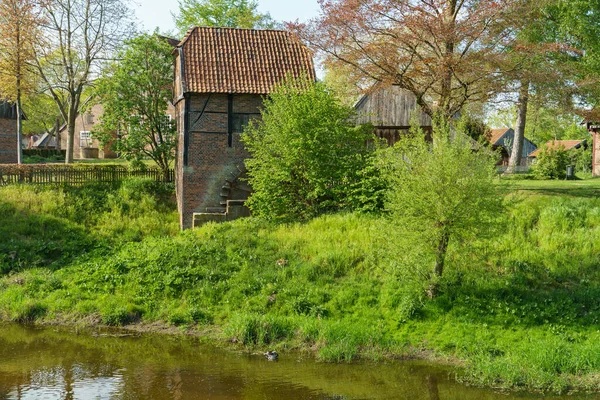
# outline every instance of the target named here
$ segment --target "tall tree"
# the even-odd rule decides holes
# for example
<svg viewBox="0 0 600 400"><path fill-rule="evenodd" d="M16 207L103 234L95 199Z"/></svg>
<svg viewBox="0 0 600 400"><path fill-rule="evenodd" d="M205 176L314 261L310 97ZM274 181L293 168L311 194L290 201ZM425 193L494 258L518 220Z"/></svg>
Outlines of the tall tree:
<svg viewBox="0 0 600 400"><path fill-rule="evenodd" d="M397 85L414 93L421 108L430 115L439 113L445 118L451 118L468 102L482 102L499 89L504 53L502 49L513 41L515 29L527 21L529 2L521 0L338 0L321 1L321 15L307 24L289 24L310 46L324 54L330 65L341 64L351 65L354 78L367 86L377 82Z"/></svg>
<svg viewBox="0 0 600 400"><path fill-rule="evenodd" d="M31 91L35 81L35 77L32 73L31 64L34 59L34 47L39 37L39 29L41 22L39 4L36 0L0 0L0 97L7 98L15 102L17 115L17 135L18 163L22 164L22 93Z"/></svg>
<svg viewBox="0 0 600 400"><path fill-rule="evenodd" d="M36 69L46 86L45 88L54 100L67 126L67 134L66 163L72 163L74 157L73 150L76 118L87 100L83 96L85 89L91 86L97 73L105 62L112 57L118 46L131 35L134 26L130 23L132 14L126 3L120 0L48 0L43 7L44 13L48 21L43 32L49 44L37 48L36 57Z"/></svg>
<svg viewBox="0 0 600 400"><path fill-rule="evenodd" d="M524 143L528 106L529 101L530 81L524 78L520 83L519 95L517 103L517 117L514 132L515 132L511 151L509 159L509 164L506 173L512 173L516 172L516 167L520 165L522 157L522 152Z"/></svg>
<svg viewBox="0 0 600 400"><path fill-rule="evenodd" d="M124 134L116 139L114 147L128 159L138 160L142 157L150 157L167 174L174 155L176 136L175 124L166 115L168 101L172 99L173 62L171 53L173 48L164 38L157 35L143 34L126 42L124 48L119 52L118 61L111 64L104 74L97 82L96 92L104 106L104 110L99 127L93 133L102 143L107 144L113 140L115 132L120 131Z"/></svg>
<svg viewBox="0 0 600 400"><path fill-rule="evenodd" d="M521 161L527 118L527 114L530 98L534 95L539 99L557 103L563 102L573 88L567 82L573 77L572 61L578 58L578 50L560 36L560 25L553 10L558 0L541 0L532 12L533 18L517 33L515 43L507 49L507 63L513 66L506 79L515 81L518 93L516 105L517 115L513 144L507 173L513 173Z"/></svg>
<svg viewBox="0 0 600 400"><path fill-rule="evenodd" d="M195 26L231 27L236 28L261 28L266 29L273 28L275 24L269 13L263 14L257 11L258 2L253 0L179 0L179 15L172 14L174 19L175 24L178 29L181 36L185 35L188 29Z"/></svg>
<svg viewBox="0 0 600 400"><path fill-rule="evenodd" d="M558 26L556 30L558 36L571 47L580 50L579 56L574 58L574 72L569 83L572 96L564 96L569 99L575 98L573 102L567 105L571 110L592 120L600 121L600 57L597 56L600 52L600 2L596 0L556 0L550 10L551 16Z"/></svg>

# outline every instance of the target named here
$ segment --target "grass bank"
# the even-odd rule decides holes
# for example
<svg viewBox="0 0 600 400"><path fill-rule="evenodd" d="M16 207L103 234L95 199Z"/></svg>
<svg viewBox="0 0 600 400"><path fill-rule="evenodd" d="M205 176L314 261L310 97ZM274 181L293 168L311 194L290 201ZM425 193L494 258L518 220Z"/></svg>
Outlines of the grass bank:
<svg viewBox="0 0 600 400"><path fill-rule="evenodd" d="M562 392L573 389L600 390L600 302L600 199L593 195L600 185L596 179L582 192L563 185L562 192L516 187L507 189L508 208L495 234L450 249L449 266L438 297L433 301L423 298L423 283L403 259L400 230L382 218L351 214L325 216L304 224L279 225L248 219L176 234L176 214L170 199L145 181L131 181L117 187L45 190L22 187L0 188L0 213L9 217L0 224L0 258L3 275L0 279L0 318L15 321L55 321L117 325L156 321L252 347L309 350L325 361L347 361L359 358L418 357L452 360L461 366L460 379L487 386Z"/></svg>

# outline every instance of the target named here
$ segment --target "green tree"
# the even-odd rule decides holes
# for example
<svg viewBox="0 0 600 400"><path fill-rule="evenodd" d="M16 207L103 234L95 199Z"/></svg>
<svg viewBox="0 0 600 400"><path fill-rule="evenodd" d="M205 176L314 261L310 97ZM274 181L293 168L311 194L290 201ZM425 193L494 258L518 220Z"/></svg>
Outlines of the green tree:
<svg viewBox="0 0 600 400"><path fill-rule="evenodd" d="M386 205L398 229L408 252L418 253L426 271L425 275L429 283L428 295L435 298L440 278L443 274L448 250L453 244L465 243L490 226L501 209L502 200L493 181L496 176L496 154L478 146L465 134L459 131L451 132L450 126L439 116L434 123L433 133L434 139L433 144L427 141L420 129L412 129L412 135L402 138L394 147L381 151L381 167L389 188ZM474 147L479 147L480 151L474 151Z"/></svg>
<svg viewBox="0 0 600 400"><path fill-rule="evenodd" d="M30 65L35 57L34 47L38 44L39 30L43 21L40 17L39 4L34 0L0 0L0 98L9 99L15 102L17 114L17 163L22 164L22 95L32 92L36 80Z"/></svg>
<svg viewBox="0 0 600 400"><path fill-rule="evenodd" d="M229 27L236 28L257 28L268 29L273 28L275 24L270 15L271 14L260 14L257 9L259 2L252 0L179 0L179 12L177 15L173 14L175 24L178 29L181 36L185 35L188 29L195 26Z"/></svg>
<svg viewBox="0 0 600 400"><path fill-rule="evenodd" d="M532 172L536 179L564 179L566 176L566 168L570 163L569 155L563 146L556 147L552 146L548 147L544 145L539 153L535 162L532 168Z"/></svg>
<svg viewBox="0 0 600 400"><path fill-rule="evenodd" d="M171 53L173 49L164 38L157 35L143 34L126 42L118 57L119 61L110 65L97 83L97 93L105 110L101 118L101 122L93 133L105 145L115 140L113 147L130 160L139 160L145 157L151 158L166 174L174 157L176 134L175 126L166 115L168 101L172 98L172 87L173 65ZM119 137L114 137L118 131Z"/></svg>
<svg viewBox="0 0 600 400"><path fill-rule="evenodd" d="M265 102L261 123L251 123L243 135L243 140L252 157L246 161L250 183L254 191L247 203L254 214L269 219L285 221L309 219L319 214L352 207L358 203L377 202L375 193L372 198L364 197L365 191L360 189L363 173L373 159L373 150L366 145L369 140L373 140L372 126L355 126L350 122L354 112L352 108L342 105L324 84L308 82L301 80L291 80L276 89Z"/></svg>

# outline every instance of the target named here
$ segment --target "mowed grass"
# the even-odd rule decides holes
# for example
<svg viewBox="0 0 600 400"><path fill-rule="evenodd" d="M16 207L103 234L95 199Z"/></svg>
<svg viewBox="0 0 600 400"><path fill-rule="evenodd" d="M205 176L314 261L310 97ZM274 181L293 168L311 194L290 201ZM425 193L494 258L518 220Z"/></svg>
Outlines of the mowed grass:
<svg viewBox="0 0 600 400"><path fill-rule="evenodd" d="M575 180L546 180L518 179L520 176L516 176L517 179L501 179L501 183L506 186L507 190L512 191L516 191L529 192L534 194L549 195L560 195L572 197L600 197L600 178L592 178L588 175L583 175Z"/></svg>
<svg viewBox="0 0 600 400"><path fill-rule="evenodd" d="M4 275L0 280L0 317L5 320L121 325L156 321L251 348L311 351L324 361L413 357L443 360L459 366L459 378L475 384L521 389L564 392L573 389L600 390L600 198L593 195L600 187L600 180L561 182L514 182L505 190L507 208L494 236L451 245L447 269L438 298L429 301L423 294L423 279L412 271L416 266L404 263L402 228L383 217L354 214L329 215L301 224L275 225L252 218L218 225L210 224L193 231L176 233L177 213L162 191L138 180L111 189L84 188L71 198L70 189L44 190L27 187L0 188L0 205L10 215L9 224L0 225ZM86 190L105 194L82 196Z"/></svg>

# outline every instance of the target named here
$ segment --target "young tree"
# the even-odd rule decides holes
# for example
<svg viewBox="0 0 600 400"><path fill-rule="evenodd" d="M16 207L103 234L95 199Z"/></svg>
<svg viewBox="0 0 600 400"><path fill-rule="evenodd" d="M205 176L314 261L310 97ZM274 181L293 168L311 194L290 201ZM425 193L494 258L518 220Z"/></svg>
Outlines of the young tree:
<svg viewBox="0 0 600 400"><path fill-rule="evenodd" d="M236 28L256 28L269 29L274 27L274 22L269 14L260 14L257 9L258 5L257 1L251 0L179 0L179 15L172 14L174 19L175 24L178 29L181 36L185 35L188 29L195 26L231 27Z"/></svg>
<svg viewBox="0 0 600 400"><path fill-rule="evenodd" d="M352 66L353 78L367 87L376 82L398 85L416 95L418 104L424 112L430 115L438 114L447 119L452 118L467 102L483 102L492 94L500 89L504 53L503 49L514 40L514 30L527 21L530 2L519 0L416 0L412 1L390 0L330 0L321 2L321 16L306 24L290 24L292 28L312 47L323 54L330 65L340 64Z"/></svg>
<svg viewBox="0 0 600 400"><path fill-rule="evenodd" d="M17 134L18 164L22 164L22 94L32 91L35 81L35 77L32 73L31 63L34 59L34 47L39 37L39 29L41 22L39 4L36 0L0 0L0 97L15 101L17 116Z"/></svg>
<svg viewBox="0 0 600 400"><path fill-rule="evenodd" d="M132 13L125 2L118 0L48 0L43 6L45 17L48 21L43 32L47 42L46 46L38 46L36 53L36 70L45 85L45 90L51 95L67 125L67 140L66 163L72 163L74 157L73 150L76 118L85 105L87 99L83 97L86 89L92 85L96 74L104 63L111 58L119 45L130 36L133 30L130 20Z"/></svg>
<svg viewBox="0 0 600 400"><path fill-rule="evenodd" d="M564 146L555 146L553 145L549 146L543 145L532 168L533 174L536 179L544 180L549 179L564 179L566 176L566 169L570 162L569 154L565 150Z"/></svg>
<svg viewBox="0 0 600 400"><path fill-rule="evenodd" d="M448 122L439 116L434 123L434 140L432 144L425 139L425 135L418 129L413 129L412 135L404 137L393 147L383 151L380 163L389 188L386 206L412 253L422 248L423 258L433 265L428 274L430 298L436 296L439 280L443 274L448 250L451 245L473 237L488 226L498 214L501 208L502 198L497 192L493 181L496 175L496 155L485 148L478 146L466 135L459 131L451 132Z"/></svg>
<svg viewBox="0 0 600 400"><path fill-rule="evenodd" d="M373 139L372 127L366 126L355 127L352 123L353 109L342 105L322 83L314 83L301 80L292 80L276 89L265 102L261 123L249 125L243 136L244 143L252 156L246 162L250 184L254 190L247 204L256 215L275 220L305 220L326 212L349 208L352 202L350 188L359 183L362 178L361 171L368 167L373 153L366 145L368 141Z"/></svg>
<svg viewBox="0 0 600 400"><path fill-rule="evenodd" d="M102 77L98 80L96 93L104 107L101 123L93 133L104 144L111 143L117 131L121 135L115 139L114 148L130 160L139 160L143 157L150 157L167 175L174 156L176 137L175 123L166 116L167 104L172 98L173 60L171 55L173 48L164 38L156 34L152 35L143 34L126 42L124 48L119 52L118 61L109 66Z"/></svg>

